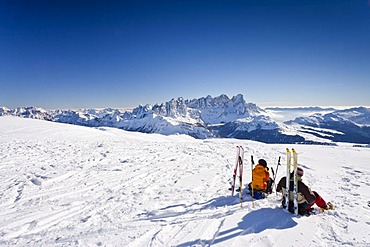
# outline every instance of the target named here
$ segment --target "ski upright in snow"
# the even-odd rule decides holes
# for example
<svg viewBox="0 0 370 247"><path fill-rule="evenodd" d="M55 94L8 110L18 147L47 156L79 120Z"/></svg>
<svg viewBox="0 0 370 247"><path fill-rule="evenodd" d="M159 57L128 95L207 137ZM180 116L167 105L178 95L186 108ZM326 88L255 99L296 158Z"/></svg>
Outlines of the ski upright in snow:
<svg viewBox="0 0 370 247"><path fill-rule="evenodd" d="M296 215L298 215L298 177L297 173L298 163L298 156L295 150L293 148L292 150L292 158L293 172L294 170L293 177L294 182L293 193L294 213Z"/></svg>
<svg viewBox="0 0 370 247"><path fill-rule="evenodd" d="M230 195L234 196L235 186L236 184L237 176L238 174L239 182L239 188L235 190L239 192L240 203L242 208L243 190L243 183L242 179L243 175L244 157L244 148L241 146L237 146L236 149L237 149L236 156L236 162L235 167L233 171L233 180L232 185L230 189L232 192L232 194ZM239 171L239 175L238 173Z"/></svg>
<svg viewBox="0 0 370 247"><path fill-rule="evenodd" d="M293 211L295 215L298 215L298 178L297 174L298 162L298 155L294 149L290 151L287 147L286 152L286 162L287 166L286 173L286 184L285 205L285 209L289 211L289 199L293 199ZM290 181L293 181L293 190L291 191L290 185Z"/></svg>
<svg viewBox="0 0 370 247"><path fill-rule="evenodd" d="M289 194L290 182L290 177L291 159L291 154L289 149L287 147L286 152L286 183L285 198L285 209L288 210L289 210L289 198L290 192Z"/></svg>

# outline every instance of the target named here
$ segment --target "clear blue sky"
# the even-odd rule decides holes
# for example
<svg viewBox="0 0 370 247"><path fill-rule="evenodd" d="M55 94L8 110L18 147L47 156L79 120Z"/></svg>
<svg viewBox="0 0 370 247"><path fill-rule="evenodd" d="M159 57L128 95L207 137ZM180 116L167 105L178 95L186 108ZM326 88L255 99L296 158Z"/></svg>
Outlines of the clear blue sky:
<svg viewBox="0 0 370 247"><path fill-rule="evenodd" d="M263 106L342 105L361 105L370 106L370 1L366 0L302 0L286 1L282 0L266 1L203 1L179 0L161 1L57 0L39 1L0 0L0 105L11 108L21 106L35 106L47 108L112 107L126 107L149 103L161 103L177 97L194 98L224 94L231 96L242 93L247 101Z"/></svg>

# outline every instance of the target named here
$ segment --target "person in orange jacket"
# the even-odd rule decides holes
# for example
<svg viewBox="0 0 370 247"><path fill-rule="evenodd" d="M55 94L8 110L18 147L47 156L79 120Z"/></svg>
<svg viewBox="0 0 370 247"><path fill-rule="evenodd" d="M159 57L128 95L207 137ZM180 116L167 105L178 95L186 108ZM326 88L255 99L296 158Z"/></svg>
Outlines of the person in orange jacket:
<svg viewBox="0 0 370 247"><path fill-rule="evenodd" d="M257 164L254 168L252 172L252 181L249 185L249 190L252 191L252 189L257 192L261 192L265 194L269 194L272 193L272 188L273 180L270 178L269 169L267 166L267 162L263 159L260 159Z"/></svg>

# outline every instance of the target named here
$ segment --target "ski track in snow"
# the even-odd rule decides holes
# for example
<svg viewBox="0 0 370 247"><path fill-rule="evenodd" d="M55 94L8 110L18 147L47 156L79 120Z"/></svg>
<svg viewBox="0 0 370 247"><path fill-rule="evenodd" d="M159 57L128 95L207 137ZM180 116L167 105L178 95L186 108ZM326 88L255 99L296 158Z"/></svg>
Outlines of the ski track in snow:
<svg viewBox="0 0 370 247"><path fill-rule="evenodd" d="M227 139L196 140L185 136L165 136L134 133L108 128L94 129L27 119L9 118L0 118L0 245L37 246L243 246L369 246L370 216L370 170L367 165L370 158L370 149L356 148L346 145L335 147L292 145L299 154L299 164L305 168L304 181L327 200L334 202L335 210L308 217L297 217L283 210L280 203L280 195L271 194L267 199L254 201L254 209L250 196L244 195L242 208L237 193L232 198L228 189L235 163L236 145L243 145L246 150L243 180L245 186L250 180L250 154L254 156L256 162L261 158L265 158L270 166L276 169L277 156L282 156L282 166L278 169L277 181L285 174L285 145L269 145L251 141Z"/></svg>

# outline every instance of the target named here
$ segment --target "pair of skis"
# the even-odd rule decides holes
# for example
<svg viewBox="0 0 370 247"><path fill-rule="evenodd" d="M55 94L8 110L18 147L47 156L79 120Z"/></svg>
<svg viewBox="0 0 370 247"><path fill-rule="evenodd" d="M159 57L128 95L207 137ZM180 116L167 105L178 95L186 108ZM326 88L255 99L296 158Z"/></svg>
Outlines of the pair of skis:
<svg viewBox="0 0 370 247"><path fill-rule="evenodd" d="M239 180L239 188L237 191L239 192L240 204L242 208L243 189L243 185L242 180L243 174L244 156L244 148L241 146L237 146L236 162L233 174L233 181L231 189L232 193L232 197L234 194L236 181L237 175L238 170L239 172L239 176L238 174Z"/></svg>
<svg viewBox="0 0 370 247"><path fill-rule="evenodd" d="M233 181L230 189L233 193L230 195L234 196L235 186L237 178L237 174L239 179L239 188L235 191L239 192L240 204L242 208L243 190L243 184L242 179L243 175L244 157L244 148L241 146L236 146L237 150L236 157L236 162L235 167L233 171ZM253 155L251 155L251 161L252 181L252 192L251 190L252 196L252 207L254 207L254 192L253 187L254 189L253 182L253 168L255 164L254 162ZM280 166L280 156L278 162L276 169L276 174L272 168L272 171L274 176L274 180L275 186L276 188L276 184L275 181L278 169L278 166ZM238 176L238 171L239 171L239 175Z"/></svg>
<svg viewBox="0 0 370 247"><path fill-rule="evenodd" d="M298 162L298 156L296 152L293 148L292 148L291 152L287 147L286 152L286 160L287 162L286 167L287 165L286 174L286 185L285 200L285 204L286 210L290 211L289 210L289 202L290 196L292 193L293 201L293 210L295 215L298 215L298 178L297 174ZM293 180L293 191L290 191L290 181ZM293 177L291 179L291 173Z"/></svg>

